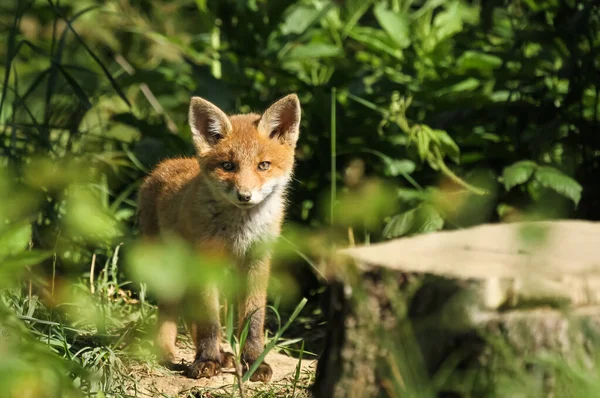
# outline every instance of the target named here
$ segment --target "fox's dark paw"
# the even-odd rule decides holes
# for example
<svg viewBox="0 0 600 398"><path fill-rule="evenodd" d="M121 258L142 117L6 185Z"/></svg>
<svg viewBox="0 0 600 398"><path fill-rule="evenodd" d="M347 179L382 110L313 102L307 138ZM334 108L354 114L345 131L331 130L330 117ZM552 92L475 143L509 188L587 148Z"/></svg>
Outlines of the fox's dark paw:
<svg viewBox="0 0 600 398"><path fill-rule="evenodd" d="M250 378L250 381L257 382L261 382L266 383L270 381L272 377L272 369L268 363L264 362L259 365L259 366L254 373ZM250 367L248 365L244 365L243 369L246 373Z"/></svg>
<svg viewBox="0 0 600 398"><path fill-rule="evenodd" d="M208 360L195 360L188 370L187 376L191 378L199 379L204 377L209 378L216 375L220 373L221 369L221 365L218 361Z"/></svg>
<svg viewBox="0 0 600 398"><path fill-rule="evenodd" d="M233 354L228 352L222 351L221 352L221 367L225 369L228 369L235 368L235 358Z"/></svg>

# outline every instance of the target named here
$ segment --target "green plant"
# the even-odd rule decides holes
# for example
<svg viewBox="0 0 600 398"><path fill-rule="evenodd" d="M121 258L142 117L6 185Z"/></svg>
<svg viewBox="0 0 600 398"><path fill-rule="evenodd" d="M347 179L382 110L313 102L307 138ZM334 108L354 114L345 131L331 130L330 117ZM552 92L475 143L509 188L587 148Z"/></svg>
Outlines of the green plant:
<svg viewBox="0 0 600 398"><path fill-rule="evenodd" d="M497 2L397 0L299 0L288 2L253 0L146 1L130 0L33 0L0 4L0 244L0 288L3 299L2 326L24 340L8 350L1 363L7 367L20 351L18 373L0 379L0 388L30 377L34 358L39 358L50 394L121 394L129 338L147 341L146 326L153 321L154 309L136 268L121 267L120 250L128 257L131 236L135 236L136 191L142 177L162 158L193 155L186 118L190 95L201 94L229 112L260 110L274 99L295 90L299 94L304 110L296 173L289 206L289 220L274 281L283 302L306 296L311 316L303 314L287 331L300 334L304 324L319 329L325 321L316 309L322 282L330 275L324 264L332 248L502 220L562 217L599 219L597 176L600 168L597 134L599 102L598 85L599 11L595 2L555 1ZM310 340L293 335L279 348L290 353L314 351ZM277 309L286 319L294 314L292 307ZM59 297L63 291L77 292L76 297ZM171 278L177 267L163 271Z"/></svg>

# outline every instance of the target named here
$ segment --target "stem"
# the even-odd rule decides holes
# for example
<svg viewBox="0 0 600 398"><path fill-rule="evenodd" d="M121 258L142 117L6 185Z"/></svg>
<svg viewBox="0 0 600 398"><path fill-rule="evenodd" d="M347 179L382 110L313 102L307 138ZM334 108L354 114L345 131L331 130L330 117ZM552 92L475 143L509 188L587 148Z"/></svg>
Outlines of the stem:
<svg viewBox="0 0 600 398"><path fill-rule="evenodd" d="M241 398L245 398L245 392L242 379L243 377L242 372L242 368L239 362L237 360L235 363L235 375L237 380L238 388L240 395Z"/></svg>
<svg viewBox="0 0 600 398"><path fill-rule="evenodd" d="M331 191L330 218L330 222L333 226L334 218L334 211L336 196L336 88L334 87L331 94Z"/></svg>
<svg viewBox="0 0 600 398"><path fill-rule="evenodd" d="M454 182L464 188L473 193L477 195L483 195L488 194L488 191L480 188L475 187L469 184L456 175L456 174L449 169L441 157L439 153L436 148L437 164L442 172L444 174Z"/></svg>
<svg viewBox="0 0 600 398"><path fill-rule="evenodd" d="M222 75L222 70L221 66L219 50L220 46L220 30L221 20L217 19L213 28L211 31L210 39L213 52L211 63L211 71L213 75L216 79L221 79Z"/></svg>

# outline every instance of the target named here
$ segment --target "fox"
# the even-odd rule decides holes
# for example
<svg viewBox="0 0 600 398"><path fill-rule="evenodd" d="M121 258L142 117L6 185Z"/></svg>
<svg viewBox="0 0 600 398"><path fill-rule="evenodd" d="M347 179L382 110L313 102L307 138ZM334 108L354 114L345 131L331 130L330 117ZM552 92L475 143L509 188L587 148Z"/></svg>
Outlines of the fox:
<svg viewBox="0 0 600 398"><path fill-rule="evenodd" d="M268 285L271 263L271 250L255 250L257 245L277 239L281 232L287 204L287 193L295 166L295 150L300 133L301 107L297 94L290 94L275 102L261 114L253 113L228 115L210 101L195 95L190 100L188 118L196 156L186 158L168 159L160 162L142 182L138 195L138 224L141 235L149 239L154 239L166 233L173 233L200 250L204 247L218 247L233 259L235 270L242 278L241 285L236 293L238 334L244 324L248 321L248 331L241 357L244 371L256 362L264 349L264 327ZM190 306L203 315L188 322L195 349L195 358L188 371L188 376L194 378L211 377L220 373L221 369L232 366L232 355L221 348L220 300L218 288L207 288L184 305ZM175 361L175 345L177 337L177 321L185 302L158 302L157 344L164 361ZM270 365L263 361L252 376L251 381L270 382L273 373Z"/></svg>

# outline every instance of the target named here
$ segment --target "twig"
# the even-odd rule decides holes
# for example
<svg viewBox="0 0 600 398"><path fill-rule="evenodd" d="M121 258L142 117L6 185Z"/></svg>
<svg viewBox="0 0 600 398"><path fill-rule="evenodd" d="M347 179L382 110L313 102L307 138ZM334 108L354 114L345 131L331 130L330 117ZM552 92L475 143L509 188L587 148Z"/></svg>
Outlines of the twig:
<svg viewBox="0 0 600 398"><path fill-rule="evenodd" d="M164 116L168 128L172 133L177 134L178 132L177 126L175 124L165 111L149 87L146 83L140 83L140 89L150 104L158 114L160 114ZM121 55L117 54L115 57L116 62L130 75L135 75L135 70L131 64Z"/></svg>
<svg viewBox="0 0 600 398"><path fill-rule="evenodd" d="M354 233L352 227L349 227L348 229L348 233L349 247L355 247L355 242Z"/></svg>
<svg viewBox="0 0 600 398"><path fill-rule="evenodd" d="M90 290L93 295L95 291L94 282L94 274L96 258L96 254L94 253L92 257L91 265L90 270L90 275L89 279L90 283Z"/></svg>

